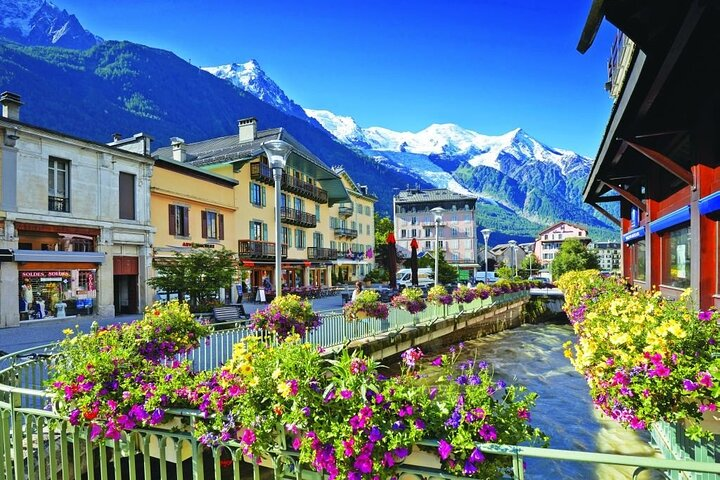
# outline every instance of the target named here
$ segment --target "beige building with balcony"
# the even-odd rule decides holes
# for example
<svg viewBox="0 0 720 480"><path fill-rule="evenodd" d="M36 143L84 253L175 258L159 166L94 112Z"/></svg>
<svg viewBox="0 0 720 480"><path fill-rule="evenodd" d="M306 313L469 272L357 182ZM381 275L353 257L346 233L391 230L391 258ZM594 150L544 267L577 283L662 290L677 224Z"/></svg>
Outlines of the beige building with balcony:
<svg viewBox="0 0 720 480"><path fill-rule="evenodd" d="M419 243L419 252L427 252L434 256L435 252L436 225L434 214L430 211L437 206L444 209L440 223L438 247L447 262L458 269L468 271L471 278L478 266L477 261L477 239L474 215L477 197L468 195L459 194L446 189L427 189L414 188L399 192L393 199L394 223L394 232L398 249L411 251L410 243L414 237Z"/></svg>
<svg viewBox="0 0 720 480"><path fill-rule="evenodd" d="M117 313L139 313L152 298L146 286L150 265L153 230L150 223L150 182L153 166L149 153L150 138L142 133L128 139L115 138L111 144L101 144L25 123L20 120L20 96L5 92L0 98L4 110L0 119L0 183L0 258L0 327L15 326L22 320L53 316L62 318L91 313L109 317Z"/></svg>
<svg viewBox="0 0 720 480"><path fill-rule="evenodd" d="M547 268L552 262L564 241L571 238L576 238L587 245L591 242L587 230L579 226L563 222L559 222L540 232L536 240L534 254L540 260L542 268Z"/></svg>

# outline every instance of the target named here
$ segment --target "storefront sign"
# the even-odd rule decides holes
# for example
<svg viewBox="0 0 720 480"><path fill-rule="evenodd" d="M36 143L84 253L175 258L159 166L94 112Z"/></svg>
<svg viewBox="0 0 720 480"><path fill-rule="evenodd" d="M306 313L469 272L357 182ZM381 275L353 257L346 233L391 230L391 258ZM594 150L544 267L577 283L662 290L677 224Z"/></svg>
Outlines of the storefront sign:
<svg viewBox="0 0 720 480"><path fill-rule="evenodd" d="M25 271L20 272L21 278L38 278L57 277L68 278L71 276L70 272L62 271Z"/></svg>
<svg viewBox="0 0 720 480"><path fill-rule="evenodd" d="M182 245L183 247L200 248L215 248L215 244L205 244L189 242L183 242Z"/></svg>

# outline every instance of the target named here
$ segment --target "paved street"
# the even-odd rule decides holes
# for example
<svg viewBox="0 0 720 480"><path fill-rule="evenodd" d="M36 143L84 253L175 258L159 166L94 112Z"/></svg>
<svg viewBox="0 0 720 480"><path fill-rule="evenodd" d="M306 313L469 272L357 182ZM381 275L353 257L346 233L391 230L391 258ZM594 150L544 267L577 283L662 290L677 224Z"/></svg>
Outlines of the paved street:
<svg viewBox="0 0 720 480"><path fill-rule="evenodd" d="M138 319L142 315L122 315L114 318L101 318L94 316L83 316L72 318L27 322L22 322L19 327L0 329L0 350L7 352L13 352L53 342L64 337L63 330L78 325L81 330L88 332L93 321L97 321L101 326L121 322L128 322ZM335 310L342 308L342 299L341 294L312 300L314 311ZM254 303L243 303L245 311L250 314L266 306L266 304ZM352 292L348 288L348 293Z"/></svg>

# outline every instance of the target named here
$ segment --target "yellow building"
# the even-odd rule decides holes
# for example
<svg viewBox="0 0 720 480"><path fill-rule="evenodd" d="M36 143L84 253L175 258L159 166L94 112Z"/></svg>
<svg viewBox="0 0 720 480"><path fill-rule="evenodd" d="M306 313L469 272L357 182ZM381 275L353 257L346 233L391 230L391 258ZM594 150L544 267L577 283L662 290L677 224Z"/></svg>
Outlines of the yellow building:
<svg viewBox="0 0 720 480"><path fill-rule="evenodd" d="M226 248L232 251L236 249L236 239L234 218L236 213L234 189L238 184L236 180L197 168L183 162L182 149L177 147L182 144L181 139L173 138L175 159L156 158L151 183L150 195L151 199L151 221L156 230L153 246L153 265L174 257L176 253L186 252L199 248ZM232 300L236 298L237 293L233 292Z"/></svg>
<svg viewBox="0 0 720 480"><path fill-rule="evenodd" d="M324 228L329 219L329 208L336 204L349 201L350 197L344 183L336 173L282 128L258 131L255 118L240 120L238 134L187 144L180 139L173 139L172 146L159 149L153 154L156 158L170 160L174 158L205 171L233 179L238 183L233 189L235 210L231 221L225 218L225 226L234 225L234 238L231 242L237 250L243 268L249 272L251 287L256 288L263 285L265 278L274 286L275 237L274 216L275 205L272 172L262 148L263 142L279 139L288 143L294 148L288 158L282 182L281 221L283 284L290 288L313 284L330 285L332 264L336 259L325 250L331 240L330 232Z"/></svg>
<svg viewBox="0 0 720 480"><path fill-rule="evenodd" d="M356 184L342 167L334 167L335 173L339 175L350 196L350 201L341 203L331 208L329 212L329 220L326 231L328 236L330 249L338 252L334 263L333 276L338 283L351 283L357 280L362 280L367 273L374 268L374 205L378 198L369 193L367 187Z"/></svg>

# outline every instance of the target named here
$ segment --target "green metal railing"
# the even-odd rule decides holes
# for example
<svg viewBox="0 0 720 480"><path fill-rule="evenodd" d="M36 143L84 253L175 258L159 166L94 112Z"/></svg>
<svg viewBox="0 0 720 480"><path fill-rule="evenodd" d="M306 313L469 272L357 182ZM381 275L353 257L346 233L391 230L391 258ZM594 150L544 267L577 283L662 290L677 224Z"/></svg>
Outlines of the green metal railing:
<svg viewBox="0 0 720 480"><path fill-rule="evenodd" d="M233 442L219 447L208 447L200 444L192 435L194 424L200 412L192 410L172 410L172 420L163 428L139 429L123 433L120 441L90 442L88 429L83 426L74 426L47 407L52 398L43 388L55 347L45 346L14 353L0 359L0 480L88 479L93 480L177 479L261 479L261 467L256 460L245 458L239 445ZM340 313L327 312L323 315L324 327L308 336L307 341L327 347L342 345L353 339L430 324L441 319L486 309L502 303L512 302L527 297L525 291L488 300L480 300L461 306L431 307L415 316L392 309L387 321L369 319L356 323L347 323ZM524 479L523 459L539 458L563 461L632 466L638 473L645 469L673 472L694 472L683 478L716 478L710 474L720 474L720 465L686 460L666 460L654 458L491 444L478 444L482 452L512 457L513 478ZM203 344L189 356L197 368L215 368L231 357L233 344L256 332L241 327L212 333L209 345ZM261 464L277 479L322 479L319 474L303 468L298 459L298 452L287 450L282 446ZM444 479L463 478L442 472L433 466L413 464L410 457L400 470L410 477L400 478ZM436 442L423 442L424 447L436 448Z"/></svg>

